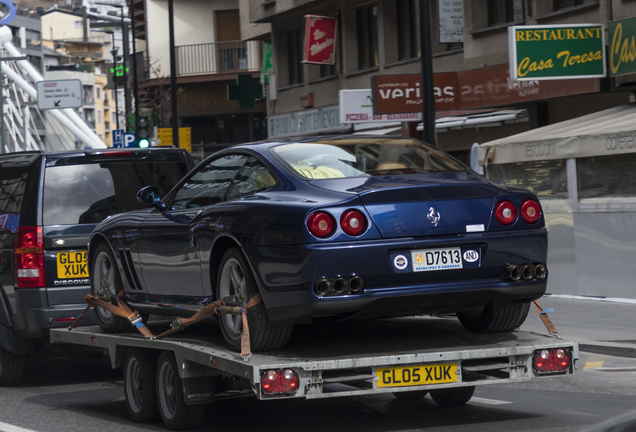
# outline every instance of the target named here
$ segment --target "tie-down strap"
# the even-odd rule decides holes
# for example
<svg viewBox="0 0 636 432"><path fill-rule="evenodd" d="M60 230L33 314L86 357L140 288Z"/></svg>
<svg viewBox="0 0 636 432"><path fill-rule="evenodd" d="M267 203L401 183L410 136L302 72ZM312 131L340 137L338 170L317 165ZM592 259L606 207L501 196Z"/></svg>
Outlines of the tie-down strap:
<svg viewBox="0 0 636 432"><path fill-rule="evenodd" d="M184 330L191 325L206 319L215 314L219 315L223 314L242 315L241 352L241 356L246 360L251 355L250 336L247 315L247 311L261 302L262 298L259 293L252 297L244 307L238 306L228 306L224 301L219 300L209 304L202 308L191 317L187 318L176 318L170 325L171 328L155 337L148 327L144 325L143 321L139 313L130 309L130 307L118 296L112 296L117 305L89 294L85 296L85 301L88 305L78 318L68 329L71 330L76 327L81 322L82 318L87 311L92 308L100 307L114 314L122 317L128 320L144 337L152 339L160 339L182 330Z"/></svg>

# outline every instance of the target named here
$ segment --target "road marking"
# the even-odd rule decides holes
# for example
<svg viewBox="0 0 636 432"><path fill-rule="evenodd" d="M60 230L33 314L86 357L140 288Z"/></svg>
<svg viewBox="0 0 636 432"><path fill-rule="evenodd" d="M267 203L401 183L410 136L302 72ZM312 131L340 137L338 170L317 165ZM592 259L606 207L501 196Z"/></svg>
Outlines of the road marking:
<svg viewBox="0 0 636 432"><path fill-rule="evenodd" d="M473 397L470 399L470 403L471 402L488 405L500 405L513 403L510 401L506 401L477 397Z"/></svg>
<svg viewBox="0 0 636 432"><path fill-rule="evenodd" d="M600 356L590 356L589 360L585 363L584 370L595 368L599 368L603 367L604 361L604 357Z"/></svg>
<svg viewBox="0 0 636 432"><path fill-rule="evenodd" d="M38 432L31 429L24 428L7 423L1 422L0 420L0 432Z"/></svg>

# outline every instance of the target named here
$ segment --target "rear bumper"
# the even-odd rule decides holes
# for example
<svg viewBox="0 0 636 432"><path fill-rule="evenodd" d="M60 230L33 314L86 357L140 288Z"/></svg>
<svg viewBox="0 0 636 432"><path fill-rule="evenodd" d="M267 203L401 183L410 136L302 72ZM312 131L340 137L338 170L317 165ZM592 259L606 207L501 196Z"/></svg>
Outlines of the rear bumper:
<svg viewBox="0 0 636 432"><path fill-rule="evenodd" d="M492 302L528 301L541 297L546 291L547 279L515 282L502 279L509 264L536 263L545 264L547 255L547 236L544 228L516 233L486 234L428 240L387 240L351 243L325 243L316 245L271 247L247 249L246 253L252 263L259 263L253 267L270 320L306 321L320 317L376 318L442 312L453 312ZM449 247L455 246L481 250L480 266L472 268L419 272L406 272L397 270L392 258L396 251L405 251ZM364 279L364 289L360 294L320 297L314 291L315 282L321 278L350 277L355 275Z"/></svg>

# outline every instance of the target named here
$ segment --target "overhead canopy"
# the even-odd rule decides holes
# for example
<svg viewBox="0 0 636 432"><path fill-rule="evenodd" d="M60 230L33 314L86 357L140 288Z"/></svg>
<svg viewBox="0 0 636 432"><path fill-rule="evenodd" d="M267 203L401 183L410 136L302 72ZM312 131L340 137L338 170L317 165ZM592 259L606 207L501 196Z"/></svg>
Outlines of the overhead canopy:
<svg viewBox="0 0 636 432"><path fill-rule="evenodd" d="M636 103L615 107L594 113L521 133L482 144L478 148L479 165L523 162L537 160L562 159L631 153L636 152Z"/></svg>

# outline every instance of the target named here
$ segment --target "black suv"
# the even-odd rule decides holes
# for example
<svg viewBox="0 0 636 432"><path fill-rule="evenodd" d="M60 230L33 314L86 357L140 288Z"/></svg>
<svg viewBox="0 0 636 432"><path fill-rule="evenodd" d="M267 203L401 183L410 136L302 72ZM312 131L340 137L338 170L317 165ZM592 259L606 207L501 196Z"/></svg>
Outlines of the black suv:
<svg viewBox="0 0 636 432"><path fill-rule="evenodd" d="M26 355L47 344L49 329L70 325L85 308L84 297L91 292L86 255L87 244L93 228L101 221L110 215L143 207L136 199L136 192L145 185L153 185L161 190L163 196L194 166L190 155L182 149L164 147L145 149L104 149L50 153L38 152L25 152L0 154L0 386L18 383L24 375ZM87 314L81 324L96 324L95 314Z"/></svg>

